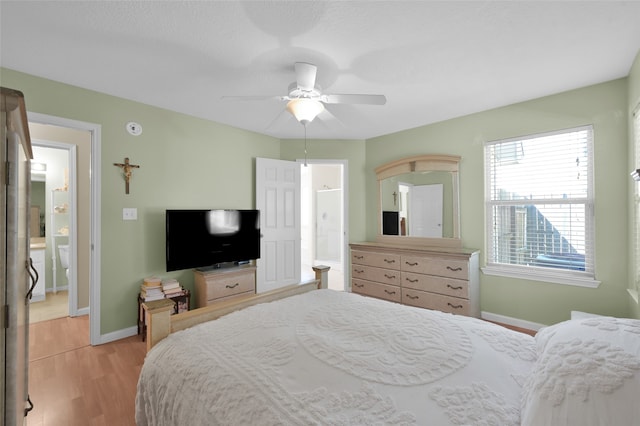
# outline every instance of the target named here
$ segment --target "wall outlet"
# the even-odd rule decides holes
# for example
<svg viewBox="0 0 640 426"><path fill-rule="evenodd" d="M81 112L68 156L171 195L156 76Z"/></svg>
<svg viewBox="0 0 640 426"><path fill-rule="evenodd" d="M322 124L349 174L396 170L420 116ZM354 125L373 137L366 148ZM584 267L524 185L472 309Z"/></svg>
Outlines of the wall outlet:
<svg viewBox="0 0 640 426"><path fill-rule="evenodd" d="M123 208L123 212L122 214L123 220L137 220L137 208Z"/></svg>

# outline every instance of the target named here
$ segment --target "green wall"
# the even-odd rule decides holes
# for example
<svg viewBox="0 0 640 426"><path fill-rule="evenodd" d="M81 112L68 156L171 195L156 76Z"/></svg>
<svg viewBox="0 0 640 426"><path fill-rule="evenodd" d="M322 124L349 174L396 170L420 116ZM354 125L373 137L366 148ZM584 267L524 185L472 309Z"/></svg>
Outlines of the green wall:
<svg viewBox="0 0 640 426"><path fill-rule="evenodd" d="M24 91L29 111L93 123L101 124L101 221L101 333L105 334L134 326L136 322L135 298L142 278L152 274L174 277L193 290L193 278L190 270L168 274L164 270L164 210L168 208L191 207L253 208L255 201L254 165L256 156L292 160L304 157L304 140L280 140L130 101L0 68L0 84ZM377 224L377 186L373 170L382 163L413 155L436 153L462 156L460 175L461 233L464 246L484 250L483 141L499 139L593 123L595 129L596 273L602 285L594 289L481 275L481 310L543 324L551 324L568 318L572 309L602 314L626 316L634 313L626 290L629 284L629 265L624 255L629 247L629 222L628 97L640 98L640 66L637 59L631 76L626 78L368 140L308 140L308 158L348 160L349 220L350 242L375 239ZM124 195L124 183L115 162L122 162L125 156L142 167L132 173L131 194ZM128 135L124 126L129 120L143 124L144 132L139 138ZM138 221L122 221L123 207L137 207Z"/></svg>
<svg viewBox="0 0 640 426"><path fill-rule="evenodd" d="M20 90L24 93L28 111L93 123L101 125L101 289L101 335L136 326L136 298L142 278L151 275L176 278L193 291L193 275L189 270L169 274L165 272L164 210L168 208L191 208L208 207L231 208L253 208L255 204L255 157L280 158L280 140L123 99L39 78L5 69L0 69L0 83L4 86ZM121 170L112 164L120 163L128 156L132 163L141 165L133 173L130 194L126 196ZM126 132L125 123L135 121L143 125L143 134L135 138ZM125 206L138 208L138 221L122 221L122 210Z"/></svg>
<svg viewBox="0 0 640 426"><path fill-rule="evenodd" d="M601 314L628 316L627 267L625 257L619 255L626 252L628 239L627 214L627 191L629 176L627 164L627 78L610 82L442 122L368 140L366 150L367 211L376 211L376 190L374 168L387 161L418 154L449 154L462 156L460 170L461 232L463 246L481 250L481 266L485 265L484 250L484 195L483 142L590 124L594 125L595 145L596 249L596 277L603 283L595 289L491 276L481 274L481 310L541 324L549 324L569 319L571 309ZM367 234L369 239L374 238L376 233L375 215L368 217Z"/></svg>

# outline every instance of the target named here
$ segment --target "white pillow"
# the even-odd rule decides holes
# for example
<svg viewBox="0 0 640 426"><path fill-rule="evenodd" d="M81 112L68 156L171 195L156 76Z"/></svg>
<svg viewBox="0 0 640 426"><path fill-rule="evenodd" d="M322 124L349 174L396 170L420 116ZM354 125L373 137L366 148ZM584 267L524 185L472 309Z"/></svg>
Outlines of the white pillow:
<svg viewBox="0 0 640 426"><path fill-rule="evenodd" d="M538 358L523 390L521 425L581 425L638 425L640 421L640 320L605 317L566 321L540 330L536 336Z"/></svg>

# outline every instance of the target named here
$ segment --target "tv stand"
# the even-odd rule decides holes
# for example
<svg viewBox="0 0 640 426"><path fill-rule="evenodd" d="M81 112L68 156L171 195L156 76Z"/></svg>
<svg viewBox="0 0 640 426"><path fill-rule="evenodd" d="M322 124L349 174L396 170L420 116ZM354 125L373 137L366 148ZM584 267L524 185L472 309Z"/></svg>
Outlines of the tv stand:
<svg viewBox="0 0 640 426"><path fill-rule="evenodd" d="M196 306L199 308L218 302L256 293L256 267L250 264L242 265L232 265L230 264L224 267L214 268L203 268L194 270L195 284L195 296Z"/></svg>
<svg viewBox="0 0 640 426"><path fill-rule="evenodd" d="M218 263L211 265L203 267L197 268L195 270L200 272L204 272L205 273L213 270L229 268L233 268L239 266L239 262L225 262L221 263Z"/></svg>

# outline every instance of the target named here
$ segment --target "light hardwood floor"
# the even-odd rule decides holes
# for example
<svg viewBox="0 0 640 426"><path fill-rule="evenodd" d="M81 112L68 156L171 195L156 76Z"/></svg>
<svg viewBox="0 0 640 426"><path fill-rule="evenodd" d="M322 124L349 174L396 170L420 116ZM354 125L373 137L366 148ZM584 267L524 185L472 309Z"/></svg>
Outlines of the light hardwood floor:
<svg viewBox="0 0 640 426"><path fill-rule="evenodd" d="M31 303L30 305L29 322L32 323L65 317L69 315L68 302L68 291L64 290L56 293L48 292L47 291L45 300Z"/></svg>
<svg viewBox="0 0 640 426"><path fill-rule="evenodd" d="M146 345L138 335L99 346L89 346L89 316L72 318L68 317L30 324L29 392L34 408L27 418L27 426L135 426L134 414L136 387L140 371L146 352Z"/></svg>

